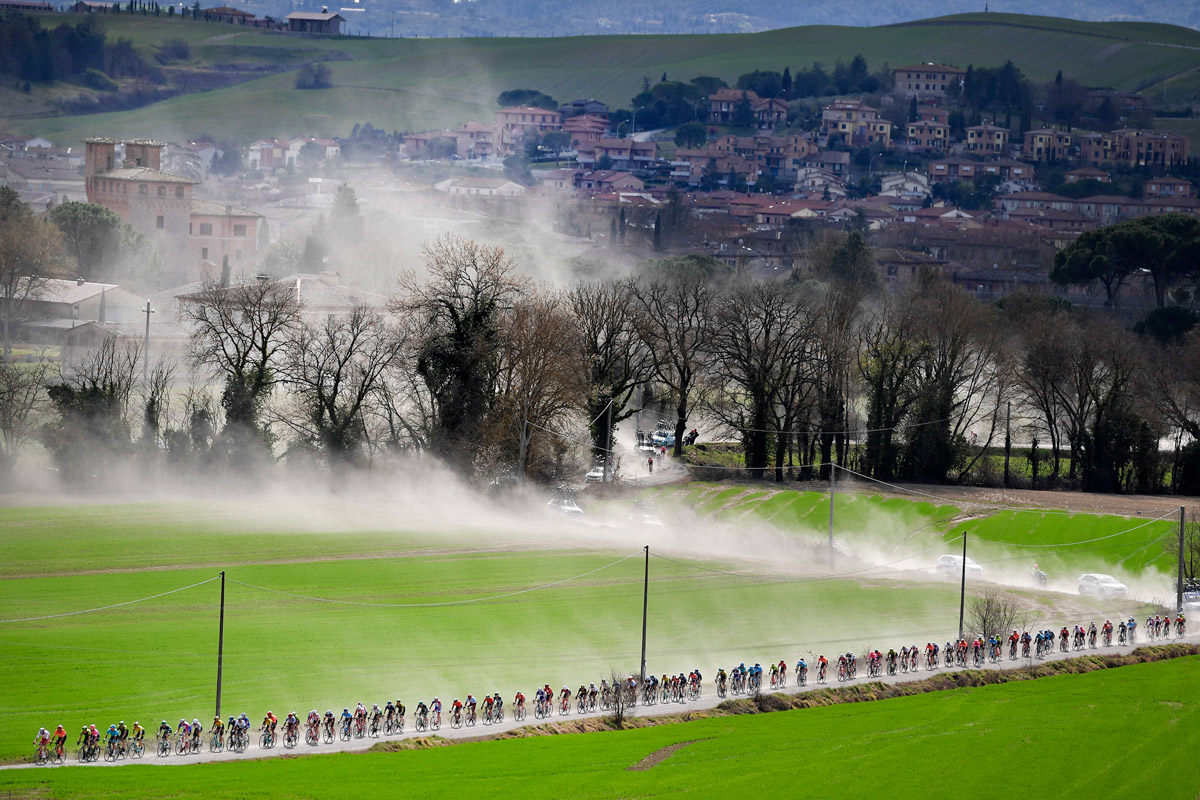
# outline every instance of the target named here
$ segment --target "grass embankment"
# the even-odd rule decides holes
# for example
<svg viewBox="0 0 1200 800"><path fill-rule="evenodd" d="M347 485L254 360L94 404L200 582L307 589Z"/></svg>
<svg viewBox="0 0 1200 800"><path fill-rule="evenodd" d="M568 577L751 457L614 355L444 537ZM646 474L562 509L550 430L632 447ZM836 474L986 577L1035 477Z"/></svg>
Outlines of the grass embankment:
<svg viewBox="0 0 1200 800"><path fill-rule="evenodd" d="M524 39L385 39L292 37L226 25L149 17L105 15L99 18L111 39L130 38L148 53L167 38L188 38L194 52L189 66L202 70L231 65L289 68L310 52L312 59L331 58L332 90L295 91L292 70L221 89L180 97L137 110L80 117L13 120L17 127L51 137L57 144L76 145L83 136L100 132L119 137L151 135L178 141L207 132L250 141L264 136L345 135L355 122L370 122L385 129L416 130L491 119L497 92L514 87L536 88L560 99L595 97L615 107L627 105L647 75L686 80L705 73L730 80L755 69L797 68L818 60L828 66L862 52L873 67L929 61L993 67L1011 59L1034 80L1052 80L1058 70L1082 83L1131 90L1157 77L1176 74L1195 66L1195 52L1178 45L1200 46L1200 34L1183 28L1125 23L1087 23L1017 15L963 16L930 20L921 25L872 28L809 26L753 34L645 36L602 36ZM63 17L46 14L46 23L57 24Z"/></svg>
<svg viewBox="0 0 1200 800"><path fill-rule="evenodd" d="M973 798L1006 798L1037 785L1040 795L1070 797L1103 796L1192 800L1200 781L1200 762L1193 757L1200 738L1200 659L1193 657L1076 675L914 696L879 703L841 705L772 714L718 718L630 731L492 741L428 750L152 768L25 770L0 773L0 788L18 796L240 798L257 785L287 797L319 798L348 785L364 796L389 796L399 790L419 796L560 798L651 797L690 792L707 797L747 797L799 787L806 796L874 795L883 790L904 796L969 789Z"/></svg>

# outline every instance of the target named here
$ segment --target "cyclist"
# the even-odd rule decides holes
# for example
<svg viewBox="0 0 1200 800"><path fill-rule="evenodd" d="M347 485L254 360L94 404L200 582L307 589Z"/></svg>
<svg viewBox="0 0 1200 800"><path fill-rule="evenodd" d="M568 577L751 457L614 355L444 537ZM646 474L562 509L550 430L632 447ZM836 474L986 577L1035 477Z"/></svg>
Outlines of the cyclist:
<svg viewBox="0 0 1200 800"><path fill-rule="evenodd" d="M493 715L494 705L494 700L491 695L485 694L484 699L484 706L485 720L491 720Z"/></svg>
<svg viewBox="0 0 1200 800"><path fill-rule="evenodd" d="M586 700L588 696L588 690L582 683L575 695L578 700L585 703L586 708Z"/></svg>
<svg viewBox="0 0 1200 800"><path fill-rule="evenodd" d="M777 686L778 678L778 666L773 662L769 665L770 675L770 682L772 687Z"/></svg>
<svg viewBox="0 0 1200 800"><path fill-rule="evenodd" d="M180 743L190 747L190 726L185 719L181 719L176 730Z"/></svg>
<svg viewBox="0 0 1200 800"><path fill-rule="evenodd" d="M472 694L467 694L466 707L469 719L473 721L476 717L476 711L477 701Z"/></svg>
<svg viewBox="0 0 1200 800"><path fill-rule="evenodd" d="M344 708L340 718L343 735L349 736L350 731L353 719L348 707Z"/></svg>
<svg viewBox="0 0 1200 800"><path fill-rule="evenodd" d="M431 712L433 713L435 722L440 725L440 717L442 706L440 699L435 697L430 707Z"/></svg>
<svg viewBox="0 0 1200 800"><path fill-rule="evenodd" d="M1183 611L1181 609L1176 618L1176 632L1179 637L1183 636L1186 629L1186 623Z"/></svg>
<svg viewBox="0 0 1200 800"><path fill-rule="evenodd" d="M887 665L889 674L895 674L897 665L897 659L898 655L894 648L890 648L886 658L887 658Z"/></svg>
<svg viewBox="0 0 1200 800"><path fill-rule="evenodd" d="M822 653L818 659L818 667L819 677L822 678L826 675L828 663L827 659Z"/></svg>
<svg viewBox="0 0 1200 800"><path fill-rule="evenodd" d="M327 709L323 718L324 728L327 736L332 737L336 721L331 709Z"/></svg>
<svg viewBox="0 0 1200 800"><path fill-rule="evenodd" d="M354 714L354 718L358 731L361 732L365 727L365 725L367 714L365 705L360 701L357 705Z"/></svg>
<svg viewBox="0 0 1200 800"><path fill-rule="evenodd" d="M567 711L569 711L570 705L571 691L568 687L564 685L560 693L561 703L561 707Z"/></svg>
<svg viewBox="0 0 1200 800"><path fill-rule="evenodd" d="M65 746L66 740L68 735L63 725L59 724L56 728L53 734L55 752L61 752Z"/></svg>
<svg viewBox="0 0 1200 800"><path fill-rule="evenodd" d="M278 722L277 717L270 711L268 711L262 722L261 731L268 733L268 741L273 745L275 740L275 733Z"/></svg>
<svg viewBox="0 0 1200 800"><path fill-rule="evenodd" d="M225 729L225 725L219 716L214 716L212 725L210 731L218 742L223 739Z"/></svg>
<svg viewBox="0 0 1200 800"><path fill-rule="evenodd" d="M191 726L192 746L192 750L199 750L201 742L202 727L198 719L194 719Z"/></svg>
<svg viewBox="0 0 1200 800"><path fill-rule="evenodd" d="M372 710L370 713L371 724L377 727L380 726L383 713L378 706L378 704L373 704Z"/></svg>
<svg viewBox="0 0 1200 800"><path fill-rule="evenodd" d="M38 747L39 760L45 753L45 757L49 757L50 732L42 726L36 736L34 744Z"/></svg>
<svg viewBox="0 0 1200 800"><path fill-rule="evenodd" d="M89 742L91 747L95 748L99 746L101 737L101 733L94 723L89 726Z"/></svg>
<svg viewBox="0 0 1200 800"><path fill-rule="evenodd" d="M1131 644L1135 642L1135 632L1137 623L1134 617L1130 616L1127 621L1127 628L1129 636L1129 641Z"/></svg>
<svg viewBox="0 0 1200 800"><path fill-rule="evenodd" d="M546 696L544 688L539 687L536 694L536 709L539 711L543 710L546 702Z"/></svg>
<svg viewBox="0 0 1200 800"><path fill-rule="evenodd" d="M120 734L115 724L110 724L110 725L105 734L105 744L115 751L119 749Z"/></svg>
<svg viewBox="0 0 1200 800"><path fill-rule="evenodd" d="M499 692L494 692L492 698L494 706L496 717L498 719L502 716L503 710L503 701ZM595 688L593 683L593 689Z"/></svg>
<svg viewBox="0 0 1200 800"><path fill-rule="evenodd" d="M158 731L156 738L165 740L170 738L173 734L172 728L168 724L166 720L163 720Z"/></svg>
<svg viewBox="0 0 1200 800"><path fill-rule="evenodd" d="M390 725L394 724L395 711L395 707L391 700L387 700L384 710L384 714L385 722Z"/></svg>
<svg viewBox="0 0 1200 800"><path fill-rule="evenodd" d="M395 701L396 719L396 723L398 727L402 728L404 723L404 718L406 709L399 698Z"/></svg>
<svg viewBox="0 0 1200 800"><path fill-rule="evenodd" d="M135 721L132 730L134 740L139 746L144 742L145 731L137 720Z"/></svg>
<svg viewBox="0 0 1200 800"><path fill-rule="evenodd" d="M419 701L416 710L417 720L427 719L428 713L428 708L424 702L425 701Z"/></svg>
<svg viewBox="0 0 1200 800"><path fill-rule="evenodd" d="M522 692L518 691L514 698L514 709L523 709L525 704L525 697Z"/></svg>
<svg viewBox="0 0 1200 800"><path fill-rule="evenodd" d="M297 714L295 711L289 712L285 720L285 736L294 736L298 735L299 719Z"/></svg>
<svg viewBox="0 0 1200 800"><path fill-rule="evenodd" d="M459 699L455 698L452 704L452 717L455 721L460 720L463 707L462 703Z"/></svg>

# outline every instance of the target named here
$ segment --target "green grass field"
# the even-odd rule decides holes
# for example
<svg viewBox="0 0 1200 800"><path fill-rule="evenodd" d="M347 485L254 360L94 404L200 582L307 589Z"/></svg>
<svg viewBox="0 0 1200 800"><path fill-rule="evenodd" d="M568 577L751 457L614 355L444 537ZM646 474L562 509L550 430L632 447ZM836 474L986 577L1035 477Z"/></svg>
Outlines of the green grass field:
<svg viewBox="0 0 1200 800"><path fill-rule="evenodd" d="M294 90L291 71L208 92L184 96L133 111L72 117L11 119L13 128L45 135L62 145L74 145L84 136L100 133L117 137L151 135L176 141L209 132L248 141L259 137L346 134L355 122L370 122L385 129L415 130L491 118L498 91L517 87L539 89L559 99L595 97L616 107L626 105L647 78L669 77L686 80L705 73L729 80L755 69L795 69L819 61L828 67L862 52L874 67L932 60L961 65L996 66L1010 58L1035 80L1051 80L1059 69L1087 85L1128 89L1196 67L1200 33L1167 25L1080 22L1024 16L990 14L949 17L913 25L867 28L812 26L752 34L583 37L532 39L412 39L298 38L219 24L122 15L100 18L110 38L129 38L148 52L168 38L183 37L192 44L194 67L224 64L294 65L309 52L311 58L331 57L333 89L305 92ZM61 17L47 14L47 21L56 25Z"/></svg>
<svg viewBox="0 0 1200 800"><path fill-rule="evenodd" d="M157 594L211 578L223 568L231 579L284 592L356 603L409 604L449 603L518 592L595 570L633 553L635 557L571 582L483 603L411 608L322 603L228 584L225 651L225 707L255 714L269 708L330 707L397 694L407 699L497 690L509 695L535 681L557 684L597 679L610 668L637 670L643 562L634 541L679 543L671 529L615 537L604 528L577 527L561 542L554 522L495 528L405 525L403 509L311 502L286 504L203 503L0 508L0 619L17 619L93 608ZM900 580L859 573L837 579L796 577L793 542L822 539L829 514L826 494L710 484L692 484L648 492L669 519L673 509L700 509L677 524L698 555L675 562L652 558L648 665L653 671L715 668L735 661L776 659L943 636L957 625L957 586L949 582ZM0 625L0 646L16 657L1 661L0 760L22 759L28 732L43 724L173 719L211 714L217 629L218 584L211 583L150 601L85 615ZM838 540L892 559L938 546L957 508L847 492L837 496ZM1130 523L1122 518L1086 520L1022 511L1018 527L1002 518L975 522L980 536L1057 543L1086 538L1078 528L1113 530ZM1048 621L1055 618L1054 598L1017 590ZM712 540L730 545L720 557L705 549Z"/></svg>
<svg viewBox="0 0 1200 800"><path fill-rule="evenodd" d="M0 773L0 789L18 797L95 798L126 796L241 798L262 791L285 797L323 799L340 790L371 798L391 795L477 797L656 797L683 793L705 797L749 797L789 790L811 796L967 794L986 799L1032 793L1047 797L1147 797L1192 800L1200 783L1200 762L1193 756L1200 743L1200 658L1192 657L1089 673L856 704L738 717L715 718L638 730L490 741L416 751L266 760L179 767L124 767L109 769L18 770ZM684 744L657 765L638 771L628 769L664 748Z"/></svg>

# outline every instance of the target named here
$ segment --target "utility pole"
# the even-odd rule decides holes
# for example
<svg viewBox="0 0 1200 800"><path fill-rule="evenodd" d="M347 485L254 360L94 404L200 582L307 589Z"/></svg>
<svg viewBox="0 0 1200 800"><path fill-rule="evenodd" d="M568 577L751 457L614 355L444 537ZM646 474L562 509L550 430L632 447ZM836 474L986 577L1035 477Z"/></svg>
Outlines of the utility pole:
<svg viewBox="0 0 1200 800"><path fill-rule="evenodd" d="M147 387L148 379L149 344L150 338L150 315L155 312L151 307L151 302L147 300L144 312L146 317L143 358L142 381L143 387Z"/></svg>
<svg viewBox="0 0 1200 800"><path fill-rule="evenodd" d="M1180 511L1178 555L1177 586L1177 594L1176 612L1181 614L1183 607L1184 567L1185 545L1185 507L1181 506Z"/></svg>
<svg viewBox="0 0 1200 800"><path fill-rule="evenodd" d="M960 610L959 633L959 640L964 639L964 623L965 601L965 585L967 550L967 535L965 531L963 534L963 549L960 594Z"/></svg>
<svg viewBox="0 0 1200 800"><path fill-rule="evenodd" d="M220 572L221 583L218 650L217 676L216 693L216 701L215 716L219 718L221 713L222 678L223 656L223 636L225 601L225 571Z"/></svg>
<svg viewBox="0 0 1200 800"><path fill-rule="evenodd" d="M829 559L831 571L834 566L834 516L835 494L835 466L831 461L830 466L830 501L829 518L828 537Z"/></svg>
<svg viewBox="0 0 1200 800"><path fill-rule="evenodd" d="M648 545L644 546L645 554L645 566L642 627L641 658L640 685L644 685L646 674L646 656L648 601L648 581L649 549Z"/></svg>
<svg viewBox="0 0 1200 800"><path fill-rule="evenodd" d="M1010 467L1011 445L1011 400L1007 404L1006 427L1004 472L1003 481L1006 488L1010 487Z"/></svg>

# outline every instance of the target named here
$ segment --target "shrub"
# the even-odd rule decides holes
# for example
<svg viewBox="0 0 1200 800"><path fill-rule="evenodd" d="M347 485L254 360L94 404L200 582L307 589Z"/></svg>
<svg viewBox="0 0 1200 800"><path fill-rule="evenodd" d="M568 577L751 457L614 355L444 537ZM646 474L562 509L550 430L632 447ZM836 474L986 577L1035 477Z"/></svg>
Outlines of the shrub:
<svg viewBox="0 0 1200 800"><path fill-rule="evenodd" d="M100 70L93 68L87 70L83 77L83 82L85 86L100 91L114 92L119 90L119 85Z"/></svg>
<svg viewBox="0 0 1200 800"><path fill-rule="evenodd" d="M304 64L298 71L295 80L295 88L305 90L327 88L331 85L330 81L331 71L327 66L321 63Z"/></svg>

